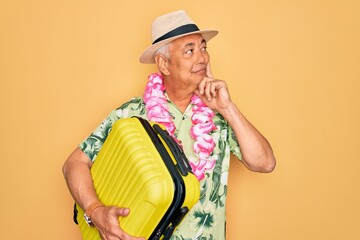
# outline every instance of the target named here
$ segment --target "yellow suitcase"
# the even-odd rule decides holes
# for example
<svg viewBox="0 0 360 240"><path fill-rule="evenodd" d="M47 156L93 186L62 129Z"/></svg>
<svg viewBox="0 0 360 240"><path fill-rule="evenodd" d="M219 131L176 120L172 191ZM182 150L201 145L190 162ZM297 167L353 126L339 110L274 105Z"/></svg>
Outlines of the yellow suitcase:
<svg viewBox="0 0 360 240"><path fill-rule="evenodd" d="M109 206L128 207L132 211L128 216L120 218L120 227L131 235L153 240L158 239L169 239L178 224L195 203L199 200L200 190L199 182L192 172L187 159L182 150L168 133L163 126L138 117L121 119L114 123L110 132L91 169L92 176L97 194L102 203ZM78 222L83 239L88 240L99 240L100 236L96 228L90 228L83 218L84 212L80 207L75 205L74 221Z"/></svg>

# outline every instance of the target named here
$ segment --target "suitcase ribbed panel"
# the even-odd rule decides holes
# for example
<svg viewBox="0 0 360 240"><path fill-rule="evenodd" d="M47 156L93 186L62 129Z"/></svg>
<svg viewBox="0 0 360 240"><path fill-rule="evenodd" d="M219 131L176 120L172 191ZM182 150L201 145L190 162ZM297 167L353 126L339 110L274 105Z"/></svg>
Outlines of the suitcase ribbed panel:
<svg viewBox="0 0 360 240"><path fill-rule="evenodd" d="M174 198L174 185L172 177L148 134L137 118L118 120L113 126L111 131L91 169L91 172L96 192L101 202L108 206L130 207L130 216L120 218L120 224L121 228L131 235L144 237L148 239L169 208ZM183 178L186 190L185 200L183 205L190 208L199 200L199 183L193 174L189 174ZM79 212L77 217L83 238L87 240L96 240L100 239L98 232L95 228L90 228L83 219L83 210L78 208ZM176 163L168 147L166 147L174 163Z"/></svg>

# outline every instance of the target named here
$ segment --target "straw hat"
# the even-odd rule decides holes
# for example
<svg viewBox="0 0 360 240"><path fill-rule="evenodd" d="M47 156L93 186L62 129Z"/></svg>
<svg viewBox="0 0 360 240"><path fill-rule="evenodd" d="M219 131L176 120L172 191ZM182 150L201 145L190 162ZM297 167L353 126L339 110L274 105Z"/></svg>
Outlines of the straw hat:
<svg viewBox="0 0 360 240"><path fill-rule="evenodd" d="M155 19L153 22L151 30L152 38L152 45L147 48L142 54L139 59L141 63L155 63L153 56L156 50L168 43L180 37L192 34L201 34L207 42L208 41L218 34L218 30L200 30L192 20L187 15L185 11L181 10L166 14Z"/></svg>

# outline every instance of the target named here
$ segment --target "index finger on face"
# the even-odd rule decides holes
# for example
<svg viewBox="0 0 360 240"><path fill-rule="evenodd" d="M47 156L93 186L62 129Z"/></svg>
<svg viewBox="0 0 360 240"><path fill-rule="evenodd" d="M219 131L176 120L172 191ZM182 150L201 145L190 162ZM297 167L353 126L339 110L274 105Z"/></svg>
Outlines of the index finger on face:
<svg viewBox="0 0 360 240"><path fill-rule="evenodd" d="M207 77L212 78L213 78L213 76L211 70L210 61L209 61L206 68L206 73Z"/></svg>
<svg viewBox="0 0 360 240"><path fill-rule="evenodd" d="M198 89L201 95L202 94L205 92L205 88L207 83L210 79L208 77L204 77L201 81L198 86Z"/></svg>

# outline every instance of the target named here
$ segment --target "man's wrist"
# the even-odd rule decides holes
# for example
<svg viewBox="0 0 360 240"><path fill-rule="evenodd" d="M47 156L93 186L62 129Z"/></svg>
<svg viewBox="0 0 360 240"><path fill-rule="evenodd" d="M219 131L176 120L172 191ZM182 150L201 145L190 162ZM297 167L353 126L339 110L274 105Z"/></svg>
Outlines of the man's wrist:
<svg viewBox="0 0 360 240"><path fill-rule="evenodd" d="M227 107L221 109L221 112L219 111L222 116L226 119L228 120L232 117L234 117L234 113L235 115L238 111L239 113L239 111L236 105L232 102L230 103L229 103Z"/></svg>
<svg viewBox="0 0 360 240"><path fill-rule="evenodd" d="M100 202L94 202L90 204L86 209L84 214L84 218L87 224L91 227L93 227L93 223L91 217L92 214L94 210L100 207L104 207L104 205Z"/></svg>

